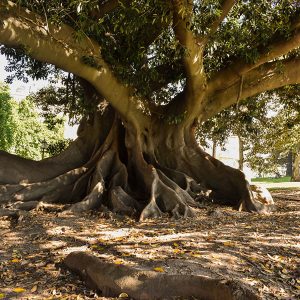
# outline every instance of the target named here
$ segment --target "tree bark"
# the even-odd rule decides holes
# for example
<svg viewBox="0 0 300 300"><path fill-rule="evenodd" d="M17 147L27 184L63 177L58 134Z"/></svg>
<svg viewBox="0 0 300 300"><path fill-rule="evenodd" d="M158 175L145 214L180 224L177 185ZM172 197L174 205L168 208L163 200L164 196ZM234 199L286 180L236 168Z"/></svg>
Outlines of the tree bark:
<svg viewBox="0 0 300 300"><path fill-rule="evenodd" d="M241 136L242 135L238 135L239 149L239 170L242 171L243 171L244 159L244 147L243 140Z"/></svg>
<svg viewBox="0 0 300 300"><path fill-rule="evenodd" d="M110 67L103 59L100 45L88 36L77 39L74 29L65 24L49 23L42 17L9 1L0 2L0 43L10 47L24 47L31 57L42 62L50 63L85 80L92 86L99 99L105 98L111 105L102 113L97 111L92 117L82 122L77 140L63 153L55 157L37 162L24 159L0 151L0 203L13 208L18 204L35 201L72 203L70 210L76 212L105 206L116 212L141 218L157 217L167 214L175 217L184 216L193 216L193 208L198 206L197 199L206 198L210 191L209 199L249 211L269 211L273 205L272 200L263 196L257 197L257 191L252 191L242 172L226 166L200 149L195 140L194 129L198 122L206 119L229 105L257 92L298 81L300 74L298 70L299 60L284 61L285 72L278 73L276 62L266 64L264 60L260 61L261 71L254 66L242 65L243 75L246 83L242 86L239 72L232 70L237 76L230 74L232 83L229 87L227 76L207 78L203 62L203 52L208 37L199 38L190 30L190 22L194 16L192 2L173 0L171 4L174 33L179 43L187 49L182 56L186 79L186 88L165 106L154 107L162 113L157 114L147 100L136 95L130 86L122 83L113 73ZM233 5L235 1L227 0L223 2L221 16L211 25L208 35L213 34ZM288 44L280 45L285 49L298 44L298 34ZM83 59L88 55L93 61L93 65L86 64Z"/></svg>
<svg viewBox="0 0 300 300"><path fill-rule="evenodd" d="M287 157L286 170L286 176L291 177L293 177L293 152L291 151L290 150Z"/></svg>
<svg viewBox="0 0 300 300"><path fill-rule="evenodd" d="M294 154L293 168L292 181L294 181L299 182L300 180L300 153L298 152Z"/></svg>
<svg viewBox="0 0 300 300"><path fill-rule="evenodd" d="M0 204L6 208L16 209L18 207L34 208L40 202L72 204L67 209L73 212L80 212L92 209L109 209L116 213L132 216L140 220L156 217L167 216L176 217L194 217L194 209L199 207L199 200L214 201L221 204L230 205L242 210L259 212L273 210L273 201L265 198L255 197L243 173L224 164L203 151L196 142L193 127L180 124L175 125L161 119L155 119L150 123L132 124L121 118L109 105L104 112L98 112L89 120L84 120L79 129L79 137L70 147L58 156L37 162L23 159L3 152L0 153L1 170L0 175ZM24 205L29 202L35 205Z"/></svg>
<svg viewBox="0 0 300 300"><path fill-rule="evenodd" d="M212 149L212 157L216 158L217 150L217 144L215 140L213 140Z"/></svg>

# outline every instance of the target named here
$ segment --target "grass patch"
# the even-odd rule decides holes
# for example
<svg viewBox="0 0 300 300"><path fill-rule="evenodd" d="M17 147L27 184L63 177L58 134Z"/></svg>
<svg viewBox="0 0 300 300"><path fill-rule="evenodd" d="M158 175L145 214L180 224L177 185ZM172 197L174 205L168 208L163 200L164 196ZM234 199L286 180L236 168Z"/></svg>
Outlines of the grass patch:
<svg viewBox="0 0 300 300"><path fill-rule="evenodd" d="M268 190L273 192L288 191L296 191L300 190L300 187L267 187Z"/></svg>
<svg viewBox="0 0 300 300"><path fill-rule="evenodd" d="M264 177L253 178L252 177L251 182L259 182L274 183L287 182L291 182L291 177L287 176L285 177L275 178L271 177L267 177L263 178Z"/></svg>

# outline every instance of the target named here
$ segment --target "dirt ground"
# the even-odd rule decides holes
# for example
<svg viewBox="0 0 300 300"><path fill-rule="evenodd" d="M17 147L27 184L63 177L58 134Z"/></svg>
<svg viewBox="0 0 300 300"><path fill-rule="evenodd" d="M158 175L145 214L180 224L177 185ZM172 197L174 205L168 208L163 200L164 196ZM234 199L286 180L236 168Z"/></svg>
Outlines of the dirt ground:
<svg viewBox="0 0 300 300"><path fill-rule="evenodd" d="M278 210L270 215L261 215L238 212L226 207L218 207L212 204L198 210L196 219L188 220L175 220L161 219L139 223L127 218L111 215L87 214L83 216L65 215L49 211L34 211L15 219L4 217L0 218L0 299L110 299L101 297L101 292L89 290L77 276L64 269L61 262L72 251L90 251L107 261L134 266L145 266L160 272L183 274L197 274L197 269L204 268L230 279L239 281L249 286L264 299L300 299L300 191L272 191Z"/></svg>

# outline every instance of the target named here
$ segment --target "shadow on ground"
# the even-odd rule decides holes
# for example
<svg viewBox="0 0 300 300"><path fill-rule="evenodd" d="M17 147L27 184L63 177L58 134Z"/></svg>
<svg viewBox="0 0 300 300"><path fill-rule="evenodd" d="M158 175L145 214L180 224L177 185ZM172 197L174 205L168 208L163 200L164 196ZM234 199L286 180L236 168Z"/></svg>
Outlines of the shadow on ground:
<svg viewBox="0 0 300 300"><path fill-rule="evenodd" d="M97 295L86 287L78 277L61 268L61 261L72 251L89 251L101 258L114 263L137 267L142 266L152 270L157 267L160 272L175 274L196 274L201 269L206 268L229 279L237 280L251 287L259 295L268 299L297 299L300 295L300 275L299 270L300 254L300 200L300 192L291 193L284 199L284 191L276 192L278 209L275 213L268 215L259 215L233 211L229 208L221 208L213 205L198 210L196 219L186 220L169 220L163 219L138 223L130 219L113 216L106 219L97 214L87 214L83 216L65 215L36 211L18 219L0 218L1 243L0 248L0 298L9 299L94 299Z"/></svg>

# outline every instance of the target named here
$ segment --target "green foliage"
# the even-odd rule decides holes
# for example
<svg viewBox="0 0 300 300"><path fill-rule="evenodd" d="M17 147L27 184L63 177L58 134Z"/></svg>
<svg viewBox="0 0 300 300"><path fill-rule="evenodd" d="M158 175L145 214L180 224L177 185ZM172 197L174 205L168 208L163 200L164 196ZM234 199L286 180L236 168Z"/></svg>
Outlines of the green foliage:
<svg viewBox="0 0 300 300"><path fill-rule="evenodd" d="M238 106L234 105L208 121L198 131L198 135L201 142L204 146L207 140L213 140L219 145L224 146L228 137L232 135L239 135L244 142L245 160L253 170L261 174L277 173L286 163L287 156L291 150L295 154L300 153L300 84L283 87L273 91L264 93L256 97L243 102Z"/></svg>
<svg viewBox="0 0 300 300"><path fill-rule="evenodd" d="M14 113L14 106L15 104L11 98L9 92L9 88L6 84L0 83L0 149L5 150L9 150L11 147L13 143L14 131L16 126L15 122Z"/></svg>
<svg viewBox="0 0 300 300"><path fill-rule="evenodd" d="M252 178L251 181L254 182L261 182L272 183L289 182L291 181L291 177L287 176L278 178L268 177L262 177Z"/></svg>
<svg viewBox="0 0 300 300"><path fill-rule="evenodd" d="M46 151L49 155L50 156L54 156L59 154L69 146L72 140L70 139L61 139L54 141L50 144L47 144Z"/></svg>
<svg viewBox="0 0 300 300"><path fill-rule="evenodd" d="M100 0L55 0L51 1L29 0L17 0L19 4L46 17L47 21L58 24L62 22L71 26L75 31L75 37L79 40L85 37L93 38L100 44L102 55L120 81L132 86L135 93L154 103L165 104L176 94L181 92L185 84L185 77L182 58L186 51L175 38L172 26L172 10L169 1L161 0L120 0L116 6L107 14L102 13L102 6L108 1ZM208 77L237 60L250 63L256 61L262 52L267 52L269 43L281 40L288 40L292 31L291 24L300 11L298 0L242 0L237 2L218 30L211 38L205 50L204 61L205 67ZM15 73L9 79L14 76L21 78L26 74L35 78L44 78L58 71L54 68L24 56L24 49L14 50L2 47L1 52L7 55L12 62L7 69ZM194 1L193 18L188 26L196 35L201 36L207 33L210 25L221 13L219 0ZM87 64L100 69L96 57L87 56L81 58ZM289 55L299 56L299 48Z"/></svg>
<svg viewBox="0 0 300 300"><path fill-rule="evenodd" d="M97 63L97 61L95 57L91 56L83 56L82 55L81 60L83 63L96 69L99 70L101 69L101 65Z"/></svg>
<svg viewBox="0 0 300 300"><path fill-rule="evenodd" d="M35 106L32 97L28 97L19 103L11 99L7 85L0 85L0 149L27 158L38 160L42 158L42 152L44 151L47 156L55 155L67 147L70 141L64 139L64 119L55 115L48 113L46 117L42 119ZM43 151L42 146L43 142L46 142L46 147Z"/></svg>
<svg viewBox="0 0 300 300"><path fill-rule="evenodd" d="M35 104L41 110L41 114L43 118L47 120L51 123L51 119L53 115L56 115L62 112L64 115L68 115L69 123L73 125L79 122L80 118L84 115L87 115L93 112L95 108L93 105L93 99L89 98L85 99L82 87L76 77L70 74L62 76L61 81L62 85L50 85L41 89L31 96L32 100Z"/></svg>
<svg viewBox="0 0 300 300"><path fill-rule="evenodd" d="M197 135L199 140L202 145L206 145L206 140L211 140L224 147L229 136L236 135L243 139L245 144L244 147L249 148L253 141L260 135L268 119L267 114L270 104L267 97L263 94L258 96L254 99L252 98L232 106L207 121L198 128Z"/></svg>
<svg viewBox="0 0 300 300"><path fill-rule="evenodd" d="M16 109L16 114L18 117L16 121L16 129L14 133L14 141L12 149L13 153L26 158L36 159L40 158L40 139L43 138L43 126L32 102L27 98L19 103Z"/></svg>
<svg viewBox="0 0 300 300"><path fill-rule="evenodd" d="M186 110L184 113L177 115L170 115L166 118L166 122L170 125L177 125L183 122L183 121L186 116Z"/></svg>

